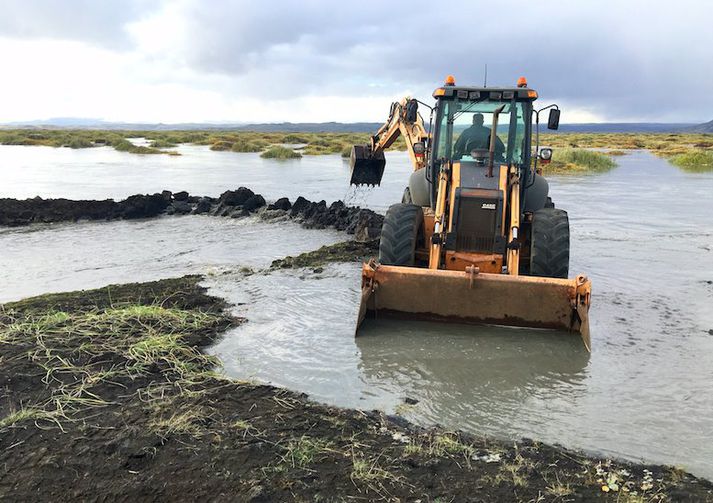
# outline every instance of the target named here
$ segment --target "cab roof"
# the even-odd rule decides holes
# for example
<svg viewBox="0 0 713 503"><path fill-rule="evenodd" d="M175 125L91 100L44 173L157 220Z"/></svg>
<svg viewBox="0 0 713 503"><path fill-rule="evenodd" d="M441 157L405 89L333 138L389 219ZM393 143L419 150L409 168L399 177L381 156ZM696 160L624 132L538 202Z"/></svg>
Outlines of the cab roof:
<svg viewBox="0 0 713 503"><path fill-rule="evenodd" d="M506 101L513 99L534 101L538 96L535 90L525 87L473 87L463 86L445 85L436 89L433 93L433 98L452 98L476 100L477 99L487 99L495 101L501 100Z"/></svg>

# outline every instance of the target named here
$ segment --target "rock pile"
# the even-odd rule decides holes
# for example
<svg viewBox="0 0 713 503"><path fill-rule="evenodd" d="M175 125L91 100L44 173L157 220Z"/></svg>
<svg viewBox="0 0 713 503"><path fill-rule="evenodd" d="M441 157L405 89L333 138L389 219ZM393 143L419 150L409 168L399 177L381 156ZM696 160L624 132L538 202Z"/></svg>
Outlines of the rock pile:
<svg viewBox="0 0 713 503"><path fill-rule="evenodd" d="M364 241L378 237L383 221L383 216L371 210L348 206L338 200L328 205L324 200L314 202L300 196L293 203L287 198L283 197L268 205L264 197L245 187L240 187L236 190L229 190L221 194L218 198L194 196L185 191L173 193L169 191L148 195L134 195L118 202L110 199L101 201L91 200L48 199L36 198L23 200L11 199L0 199L0 226L20 226L35 223L49 223L67 221L151 218L163 215L207 214L213 216L239 218L257 214L266 219L285 218L296 220L306 227L319 229L331 227L355 235L355 239Z"/></svg>

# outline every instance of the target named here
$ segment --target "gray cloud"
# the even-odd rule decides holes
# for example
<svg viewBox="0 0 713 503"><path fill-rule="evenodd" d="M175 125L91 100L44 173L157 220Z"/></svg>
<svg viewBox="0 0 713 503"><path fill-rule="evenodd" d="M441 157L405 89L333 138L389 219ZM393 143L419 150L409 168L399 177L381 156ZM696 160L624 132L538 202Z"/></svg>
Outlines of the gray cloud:
<svg viewBox="0 0 713 503"><path fill-rule="evenodd" d="M137 19L148 10L158 6L155 2L151 3L144 0L118 0L108 1L84 0L4 0L0 9L0 36L29 39L38 38L46 38L89 42L103 47L126 48L130 47L130 41L125 31L125 24Z"/></svg>
<svg viewBox="0 0 713 503"><path fill-rule="evenodd" d="M490 84L511 84L524 74L545 100L557 99L570 106L592 112L609 120L639 120L692 121L713 117L713 67L711 17L707 2L684 0L672 3L637 0L582 2L566 0L521 1L385 2L370 0L337 3L329 0L262 2L251 0L184 0L162 4L145 0L114 2L45 0L30 2L10 2L0 19L0 35L19 37L46 37L65 38L127 50L132 48L126 25L169 8L179 12L181 30L164 56L198 74L220 76L221 93L266 99L327 95L347 96L388 95L409 90L424 98L451 72L460 83L481 84L484 64L488 63ZM166 23L175 23L175 17L167 17Z"/></svg>
<svg viewBox="0 0 713 503"><path fill-rule="evenodd" d="M565 100L570 104L614 119L695 120L713 116L713 94L709 92L713 75L712 37L710 27L710 11L705 2L683 1L658 5L654 2L602 0L588 3L567 1L523 2L451 2L447 3L375 2L341 5L326 0L282 3L224 2L223 8L206 10L199 2L187 7L188 30L186 52L190 64L205 71L228 74L249 83L251 88L284 95L329 92L365 93L369 83L379 83L384 89L395 90L405 87L427 93L448 73L454 73L462 83L482 83L484 63L488 64L491 83L512 83L522 73L543 95Z"/></svg>

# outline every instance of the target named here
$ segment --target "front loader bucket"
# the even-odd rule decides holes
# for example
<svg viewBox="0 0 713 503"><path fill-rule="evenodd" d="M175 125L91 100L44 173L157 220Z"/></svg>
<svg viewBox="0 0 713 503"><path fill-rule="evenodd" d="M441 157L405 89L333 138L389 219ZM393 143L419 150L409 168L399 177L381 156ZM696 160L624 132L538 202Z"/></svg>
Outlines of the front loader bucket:
<svg viewBox="0 0 713 503"><path fill-rule="evenodd" d="M350 185L380 185L385 166L385 159L383 151L373 154L368 146L356 145L352 147L350 159L351 176Z"/></svg>
<svg viewBox="0 0 713 503"><path fill-rule="evenodd" d="M362 297L359 313L358 326L366 316L394 316L437 321L492 324L511 326L567 330L580 333L587 350L591 350L588 315L591 287L590 281L582 275L574 279L562 279L425 269L413 267L386 266L371 262L363 265L362 278Z"/></svg>

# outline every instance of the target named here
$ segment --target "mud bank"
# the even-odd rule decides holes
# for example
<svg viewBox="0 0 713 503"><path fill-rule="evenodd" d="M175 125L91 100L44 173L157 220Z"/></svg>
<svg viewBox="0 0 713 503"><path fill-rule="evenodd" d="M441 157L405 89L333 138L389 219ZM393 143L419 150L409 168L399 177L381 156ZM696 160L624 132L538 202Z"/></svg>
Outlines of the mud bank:
<svg viewBox="0 0 713 503"><path fill-rule="evenodd" d="M356 235L358 240L377 237L384 217L370 210L347 206L339 200L328 205L325 200L314 202L300 196L293 202L286 198L281 198L269 205L264 197L242 186L236 190L225 191L219 198L193 196L184 191L175 193L167 191L150 195L134 195L122 201L106 200L100 201L92 200L44 199L38 197L24 200L10 199L0 199L0 226L21 226L36 223L50 223L70 221L149 218L164 215L204 214L213 216L237 218L257 214L267 219L286 218L293 219L310 228L322 228L331 227Z"/></svg>
<svg viewBox="0 0 713 503"><path fill-rule="evenodd" d="M286 390L229 380L211 371L217 362L199 351L227 327L243 321L226 315L223 301L206 295L195 276L140 284L112 286L96 290L42 296L0 306L0 337L4 345L0 366L0 499L62 501L81 499L255 501L419 500L424 501L713 501L713 484L673 468L613 461L531 441L501 442L460 433L414 427L399 417L323 406Z"/></svg>
<svg viewBox="0 0 713 503"><path fill-rule="evenodd" d="M367 241L347 241L325 246L313 251L304 253L294 257L290 256L273 261L271 265L271 269L297 268L315 268L331 262L344 262L367 261L368 259L377 255L379 247L379 239L371 239Z"/></svg>

